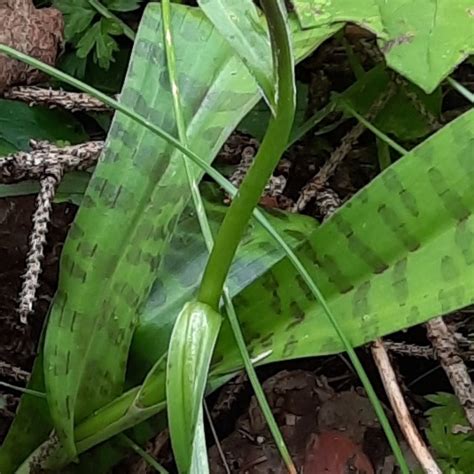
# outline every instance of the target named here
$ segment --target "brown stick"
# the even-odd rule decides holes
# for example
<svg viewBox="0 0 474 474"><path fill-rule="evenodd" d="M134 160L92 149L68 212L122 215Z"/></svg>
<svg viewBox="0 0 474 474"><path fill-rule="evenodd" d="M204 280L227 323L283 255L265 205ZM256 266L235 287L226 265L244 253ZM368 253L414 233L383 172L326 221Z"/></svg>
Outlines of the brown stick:
<svg viewBox="0 0 474 474"><path fill-rule="evenodd" d="M428 336L435 350L440 363L448 377L456 395L465 412L468 421L474 429L474 388L467 368L460 354L459 348L453 332L448 327L444 322L442 318L436 318L426 323Z"/></svg>
<svg viewBox="0 0 474 474"><path fill-rule="evenodd" d="M36 299L36 292L39 285L39 277L42 271L42 261L44 257L44 246L46 242L48 227L51 218L52 204L57 187L61 180L63 174L63 170L61 166L57 165L56 167L51 167L48 171L48 175L41 180L41 188L37 198L37 204L35 212L33 216L33 227L30 237L30 246L26 263L26 271L23 277L23 285L20 293L19 314L21 323L27 324L29 315L33 312L33 306Z"/></svg>
<svg viewBox="0 0 474 474"><path fill-rule="evenodd" d="M371 349L373 357L377 367L392 408L401 429L410 447L424 471L428 474L442 474L441 470L432 456L417 429L412 419L404 399L396 378L395 373L391 365L388 354L380 338L372 344Z"/></svg>
<svg viewBox="0 0 474 474"><path fill-rule="evenodd" d="M344 159L358 141L365 130L365 126L359 122L343 137L341 143L333 152L329 158L320 169L316 175L304 186L294 207L293 212L301 212L308 204L308 203L327 187L327 182ZM394 87L391 87L375 101L366 115L367 121L376 117L378 113L392 96L395 91Z"/></svg>
<svg viewBox="0 0 474 474"><path fill-rule="evenodd" d="M0 160L0 183L12 183L28 179L40 179L47 176L49 170L59 166L66 172L76 170L85 170L95 165L104 146L104 141L92 141L77 145L60 148L47 142L37 141L31 141L31 145L33 149L31 152L19 152L6 156Z"/></svg>
<svg viewBox="0 0 474 474"><path fill-rule="evenodd" d="M85 93L68 92L60 90L47 89L33 86L20 86L11 88L4 92L4 98L14 100L19 100L27 103L31 106L38 105L43 105L50 108L55 108L59 107L74 112L80 111L99 112L111 112L110 108L97 99Z"/></svg>

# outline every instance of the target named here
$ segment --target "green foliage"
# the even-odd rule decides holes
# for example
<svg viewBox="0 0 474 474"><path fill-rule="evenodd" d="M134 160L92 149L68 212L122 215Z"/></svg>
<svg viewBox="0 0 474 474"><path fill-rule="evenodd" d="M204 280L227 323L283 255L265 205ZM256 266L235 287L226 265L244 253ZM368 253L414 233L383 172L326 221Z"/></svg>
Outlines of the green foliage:
<svg viewBox="0 0 474 474"><path fill-rule="evenodd" d="M198 0L199 6L217 29L229 43L246 65L255 78L270 109L275 113L275 78L273 72L269 34L262 21L261 13L256 7L252 0Z"/></svg>
<svg viewBox="0 0 474 474"><path fill-rule="evenodd" d="M177 319L171 335L167 360L166 389L168 403L167 410L171 441L176 462L181 473L192 472L191 466L200 452L195 450L198 437L202 434L202 402L207 380L210 361L222 321L221 316L208 305L197 302L191 302L184 306Z"/></svg>
<svg viewBox="0 0 474 474"><path fill-rule="evenodd" d="M464 412L456 396L446 393L439 393L425 397L430 401L437 405L426 412L429 423L426 433L431 446L434 450L441 468L443 472L457 474L468 474L472 473L474 462L474 434L467 420Z"/></svg>
<svg viewBox="0 0 474 474"><path fill-rule="evenodd" d="M474 132L474 112L470 112L453 121L401 159L362 190L333 217L312 232L300 231L306 236L296 253L319 286L343 329L350 336L352 345L357 346L373 339L422 322L471 303L472 297L468 283L474 277L470 244L474 230L472 214L460 223L454 216L474 210L473 196L470 192L474 163L467 158ZM230 287L251 354L256 357L271 348L273 353L264 362L340 352L344 349L324 315L322 308L311 297L286 257L256 279L249 271L247 280L239 281L241 289L238 293ZM142 322L135 335L131 351L133 371L150 366L163 350L151 343L165 334L184 301L176 290L168 290L189 275L190 267L185 263L191 256L179 251L177 246L167 252L173 264L166 267L166 274L161 275L140 318ZM215 353L214 373L229 373L242 366L228 323L224 322ZM199 281L200 271L191 259L194 278L186 279L185 291L192 293L192 281ZM445 189L452 189L447 202L442 197ZM430 279L422 278L426 271L431 275ZM427 168L433 170L428 173L418 171ZM176 235L181 233L179 226Z"/></svg>
<svg viewBox="0 0 474 474"><path fill-rule="evenodd" d="M418 109L414 101L418 102L435 120L439 120L441 109L442 95L440 87L430 95L425 94L421 89L411 84L407 84L407 90L397 87L396 93L384 106L372 123L383 132L392 134L399 140L411 140L420 138L432 132L429 121ZM379 65L366 73L339 97L349 102L358 113L366 115L373 103L383 97L390 85L390 77L384 65ZM406 93L412 93L414 98L410 99Z"/></svg>
<svg viewBox="0 0 474 474"><path fill-rule="evenodd" d="M64 250L58 294L53 303L44 352L46 385L51 413L60 436L68 452L53 446L49 467L65 464L76 450L80 453L135 425L165 408L165 360L158 358L166 351L177 312L197 287L207 253L193 254L200 234L187 232L181 217L189 201L188 181L179 151L162 138L161 129L176 137L173 97L164 58L160 5L149 5L142 21L121 102L128 108L115 115L103 158L92 178ZM472 146L474 113L470 111L421 144L366 187L320 228L300 216L288 217L278 212L275 218L299 246L298 255L331 306L351 344L358 345L395 330L403 329L472 302L473 258L472 252L474 203L471 192L474 170L468 152ZM264 362L336 352L344 349L320 304L315 302L300 275L281 252L272 253L268 239L250 239L248 244L258 258L237 260L236 272L241 278L230 285L251 355ZM178 61L177 77L189 147L209 164L230 132L259 98L258 86L239 58L239 45L226 41L199 10L174 5L172 18ZM24 403L0 453L0 469L8 474L25 459L50 430L49 414L45 407ZM341 26L341 21L352 20L363 11L346 4L344 19L329 18L324 25L303 30L290 18L295 56L301 60ZM219 335L210 382L211 386L243 365L228 321ZM152 367L143 384L124 393L125 363L130 359L129 385L137 374ZM43 419L41 427L30 426L39 412ZM87 36L94 17L76 37ZM369 15L370 24L381 28L382 21ZM131 119L132 109L150 120ZM196 407L201 394L185 405ZM202 176L202 170L193 169L197 182ZM97 54L97 39L89 40ZM201 391L204 369L198 373ZM28 461L18 472L28 472ZM417 81L426 90L426 81Z"/></svg>
<svg viewBox="0 0 474 474"><path fill-rule="evenodd" d="M30 150L29 143L30 139L34 139L47 140L52 142L67 141L73 144L87 140L87 135L79 121L74 118L72 114L58 110L51 110L44 107L31 107L27 104L15 101L0 99L0 156L15 152L21 150Z"/></svg>
<svg viewBox="0 0 474 474"><path fill-rule="evenodd" d="M474 52L474 37L472 33L472 0L420 0L412 3L402 0L334 0L330 2L323 0L292 0L301 23L304 28L342 24L346 22L356 23L376 34L379 40L379 44L389 66L419 86L427 93L433 92L442 80L464 59Z"/></svg>
<svg viewBox="0 0 474 474"><path fill-rule="evenodd" d="M86 59L90 56L101 68L108 69L114 60L114 54L120 50L115 37L126 33L123 23L118 21L114 15L106 16L101 16L102 9L100 13L94 4L98 3L87 0L54 0L54 5L63 12L65 21L65 39L76 48L75 56L69 56L66 68L80 77L85 74ZM102 5L106 15L107 11L121 13L136 10L142 0L103 0Z"/></svg>

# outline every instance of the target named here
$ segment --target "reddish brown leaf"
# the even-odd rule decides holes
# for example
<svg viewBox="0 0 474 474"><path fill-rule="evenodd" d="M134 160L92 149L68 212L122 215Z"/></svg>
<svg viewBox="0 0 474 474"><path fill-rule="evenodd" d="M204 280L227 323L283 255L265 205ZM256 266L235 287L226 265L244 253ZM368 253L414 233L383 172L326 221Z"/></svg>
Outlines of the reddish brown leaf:
<svg viewBox="0 0 474 474"><path fill-rule="evenodd" d="M362 449L343 433L335 431L328 431L317 435L313 435L308 443L306 453L303 472L305 474L343 474L347 473L374 474L374 470L367 456L363 453Z"/></svg>

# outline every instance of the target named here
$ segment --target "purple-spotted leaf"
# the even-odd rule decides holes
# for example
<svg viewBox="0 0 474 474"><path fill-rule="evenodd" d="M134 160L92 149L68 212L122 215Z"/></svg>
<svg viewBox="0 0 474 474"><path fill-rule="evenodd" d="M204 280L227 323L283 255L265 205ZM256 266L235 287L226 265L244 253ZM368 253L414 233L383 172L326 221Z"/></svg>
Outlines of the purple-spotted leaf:
<svg viewBox="0 0 474 474"><path fill-rule="evenodd" d="M74 444L73 426L121 393L130 338L135 328L135 313L154 280L157 287L156 274L159 258L174 233L175 225L190 196L181 154L122 114L116 114L101 161L94 174L64 249L60 273L60 289L53 303L45 357L46 381L51 410L57 427L72 452ZM189 147L210 162L231 132L260 98L259 89L251 74L200 10L172 3L172 25L178 61L178 82L187 125ZM172 97L168 81L163 48L160 4L151 4L145 9L122 94L122 101L175 135ZM9 466L18 466L36 447L37 437L15 425L0 450L0 465L7 456ZM337 30L333 27L303 32L294 17L291 21L295 57L300 61ZM167 348L170 324L166 325L166 335L152 343L162 352ZM9 456L20 436L23 446ZM263 267L254 261L252 271L261 272ZM188 294L187 286L180 294ZM143 261L137 264L138 254ZM179 285L187 285L184 278Z"/></svg>

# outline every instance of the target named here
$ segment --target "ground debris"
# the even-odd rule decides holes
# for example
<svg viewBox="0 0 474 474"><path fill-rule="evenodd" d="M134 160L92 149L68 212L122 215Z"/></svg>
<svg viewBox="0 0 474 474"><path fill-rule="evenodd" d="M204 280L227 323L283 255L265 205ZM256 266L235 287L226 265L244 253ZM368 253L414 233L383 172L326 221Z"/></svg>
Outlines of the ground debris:
<svg viewBox="0 0 474 474"><path fill-rule="evenodd" d="M50 65L54 65L58 54L62 47L64 23L61 12L54 8L37 9L31 0L0 0L0 44L4 44L36 58ZM25 64L0 54L0 92L11 86L21 84L32 84L38 82L44 77L39 71L34 70Z"/></svg>
<svg viewBox="0 0 474 474"><path fill-rule="evenodd" d="M284 437L293 460L298 468L305 467L303 473L317 473L364 472L368 474L380 471L390 453L389 449L369 400L356 390L349 390L336 393L327 383L325 377L317 377L313 372L302 370L280 371L264 383L263 388L277 422ZM231 472L252 474L275 473L287 472L254 396L247 411L236 422L235 429L228 437L221 441L221 447ZM213 446L209 451L211 472L218 474L226 472L219 455L217 447ZM318 465L323 471L307 470L321 449L325 449L325 456ZM357 471L334 470L336 466L357 467Z"/></svg>

